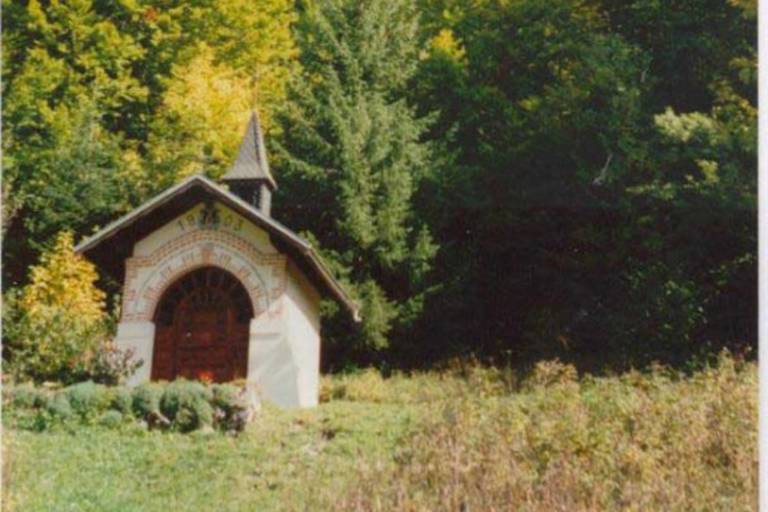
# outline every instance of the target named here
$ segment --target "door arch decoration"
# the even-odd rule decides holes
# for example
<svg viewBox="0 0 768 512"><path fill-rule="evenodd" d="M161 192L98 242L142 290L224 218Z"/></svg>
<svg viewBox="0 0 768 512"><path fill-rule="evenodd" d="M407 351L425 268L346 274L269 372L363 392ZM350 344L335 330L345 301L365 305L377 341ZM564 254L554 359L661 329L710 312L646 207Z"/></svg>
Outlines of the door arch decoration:
<svg viewBox="0 0 768 512"><path fill-rule="evenodd" d="M246 377L248 353L249 325L254 313L249 293L235 275L221 268L213 266L204 266L183 275L170 285L163 293L154 314L155 334L151 375L151 380L172 380L178 378L196 379L223 382Z"/></svg>
<svg viewBox="0 0 768 512"><path fill-rule="evenodd" d="M123 322L151 321L162 293L181 276L199 267L213 265L224 269L236 276L249 292L256 316L265 312L272 316L279 315L286 284L285 268L287 259L284 255L276 253L265 253L239 236L221 231L203 230L194 230L166 241L148 254L140 254L126 259L122 314Z"/></svg>

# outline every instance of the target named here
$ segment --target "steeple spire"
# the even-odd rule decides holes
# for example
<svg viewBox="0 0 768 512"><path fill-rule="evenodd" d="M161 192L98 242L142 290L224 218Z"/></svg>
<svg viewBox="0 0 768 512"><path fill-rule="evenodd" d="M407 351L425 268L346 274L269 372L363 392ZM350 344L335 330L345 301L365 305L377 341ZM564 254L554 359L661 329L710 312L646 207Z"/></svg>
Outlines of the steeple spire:
<svg viewBox="0 0 768 512"><path fill-rule="evenodd" d="M270 215L271 199L271 192L277 188L276 183L270 172L263 135L258 116L254 109L251 115L245 134L240 146L237 157L233 165L222 178L232 192L262 211L266 215Z"/></svg>

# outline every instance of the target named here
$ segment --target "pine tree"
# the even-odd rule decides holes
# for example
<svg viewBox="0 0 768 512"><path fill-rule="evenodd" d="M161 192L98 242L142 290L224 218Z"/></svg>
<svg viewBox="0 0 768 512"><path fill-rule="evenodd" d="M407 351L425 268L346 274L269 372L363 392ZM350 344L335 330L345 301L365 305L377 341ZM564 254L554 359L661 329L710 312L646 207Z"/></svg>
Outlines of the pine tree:
<svg viewBox="0 0 768 512"><path fill-rule="evenodd" d="M426 227L415 218L413 200L421 181L429 174L432 156L430 146L421 140L430 120L417 117L404 98L409 81L414 75L421 47L418 37L418 17L410 2L381 0L357 1L331 0L308 6L298 24L298 37L304 74L289 88L289 103L278 116L284 134L275 155L281 176L276 215L296 226L303 226L317 238L325 255L352 288L362 307L363 323L359 340L365 346L381 348L387 345L389 332L395 327L407 324L419 309L424 294L425 278L437 249Z"/></svg>

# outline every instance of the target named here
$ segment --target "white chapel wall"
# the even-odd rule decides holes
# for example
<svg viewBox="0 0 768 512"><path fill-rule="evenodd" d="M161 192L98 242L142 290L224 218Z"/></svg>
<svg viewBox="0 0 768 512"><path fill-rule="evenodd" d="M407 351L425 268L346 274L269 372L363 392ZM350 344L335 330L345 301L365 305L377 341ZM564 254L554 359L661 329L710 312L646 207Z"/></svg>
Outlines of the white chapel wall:
<svg viewBox="0 0 768 512"><path fill-rule="evenodd" d="M216 204L218 223L201 223L206 206L200 203L147 236L135 245L132 257L126 261L122 314L116 340L121 347L134 349L136 356L144 360L142 368L128 381L131 385L150 380L154 338L154 311L165 289L185 274L202 266L213 265L229 271L240 280L248 292L254 307L254 318L250 325L248 380L264 398L283 406L310 406L316 404L319 361L319 295L297 270L288 272L288 259L274 248L266 232L224 205Z"/></svg>
<svg viewBox="0 0 768 512"><path fill-rule="evenodd" d="M320 336L320 295L299 269L291 261L288 264L284 319L288 340L299 368L298 381L299 398L301 406L312 406L317 405L319 390Z"/></svg>

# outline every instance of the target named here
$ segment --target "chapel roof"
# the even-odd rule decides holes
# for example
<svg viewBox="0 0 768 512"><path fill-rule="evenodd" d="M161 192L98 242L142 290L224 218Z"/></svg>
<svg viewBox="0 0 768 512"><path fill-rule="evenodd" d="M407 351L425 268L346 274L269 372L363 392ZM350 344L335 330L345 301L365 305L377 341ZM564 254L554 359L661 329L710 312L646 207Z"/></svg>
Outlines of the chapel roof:
<svg viewBox="0 0 768 512"><path fill-rule="evenodd" d="M171 187L102 229L76 246L74 251L87 257L120 283L124 278L124 260L132 255L134 244L202 201L216 199L266 231L277 249L288 254L294 262L317 287L331 296L352 313L355 320L359 320L359 307L348 295L342 286L338 283L311 244L289 229L222 187L201 175L195 175Z"/></svg>
<svg viewBox="0 0 768 512"><path fill-rule="evenodd" d="M264 180L274 189L278 186L270 172L263 135L257 112L253 110L248 125L239 149L237 157L231 168L226 172L222 179L224 181Z"/></svg>

